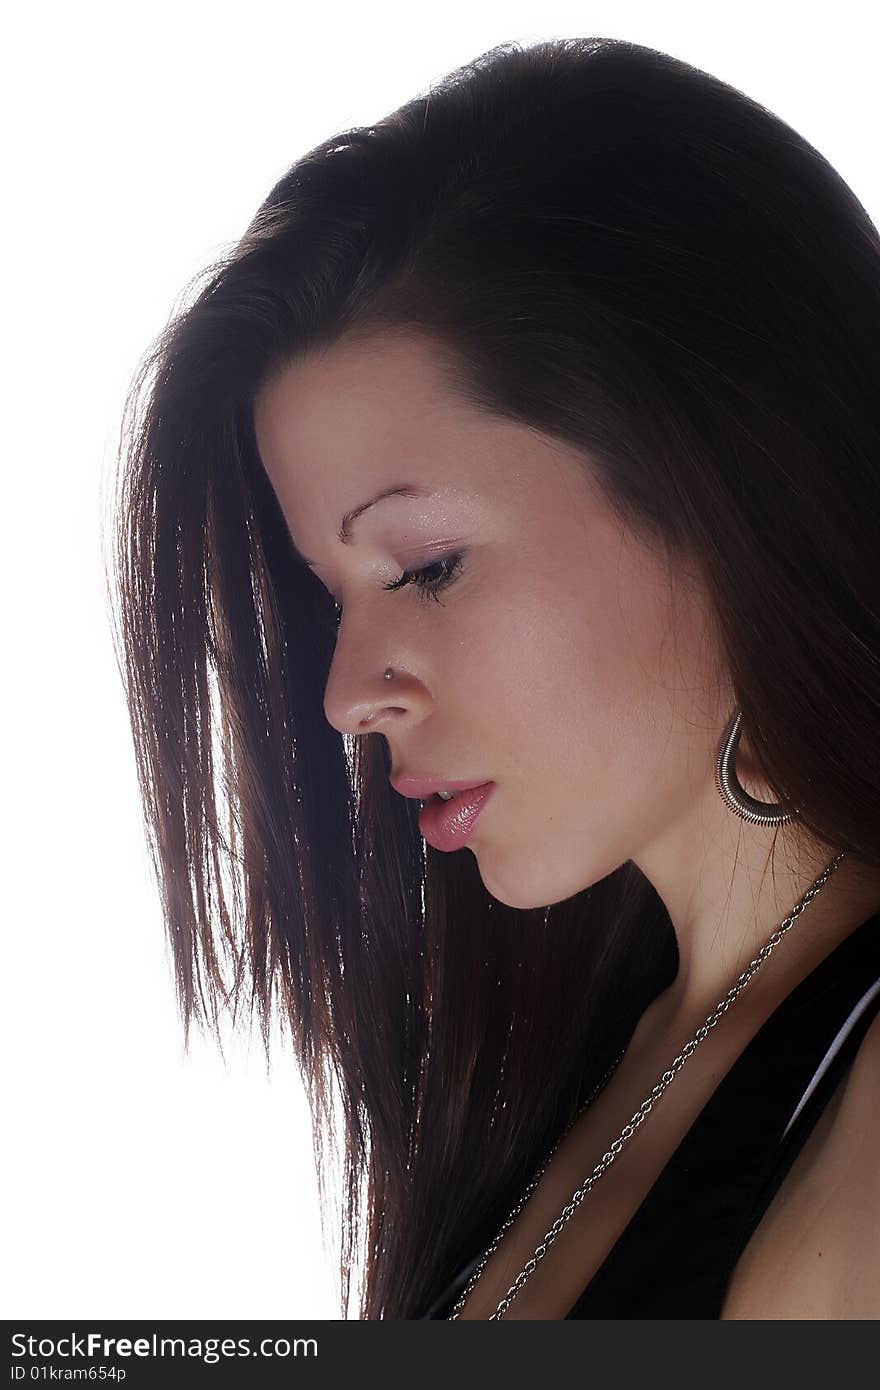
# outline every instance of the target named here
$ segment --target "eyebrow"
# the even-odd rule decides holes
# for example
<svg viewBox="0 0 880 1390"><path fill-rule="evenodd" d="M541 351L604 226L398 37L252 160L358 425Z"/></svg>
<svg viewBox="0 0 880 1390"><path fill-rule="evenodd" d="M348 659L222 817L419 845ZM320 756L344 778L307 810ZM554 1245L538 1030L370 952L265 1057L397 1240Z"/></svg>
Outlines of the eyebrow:
<svg viewBox="0 0 880 1390"><path fill-rule="evenodd" d="M344 514L336 536L342 545L348 545L352 543L351 527L353 522L369 509L382 501L394 496L401 496L411 498L423 498L431 495L431 489L420 485L402 484L384 489L367 501ZM291 540L294 552L307 566L311 567L318 563L302 553Z"/></svg>

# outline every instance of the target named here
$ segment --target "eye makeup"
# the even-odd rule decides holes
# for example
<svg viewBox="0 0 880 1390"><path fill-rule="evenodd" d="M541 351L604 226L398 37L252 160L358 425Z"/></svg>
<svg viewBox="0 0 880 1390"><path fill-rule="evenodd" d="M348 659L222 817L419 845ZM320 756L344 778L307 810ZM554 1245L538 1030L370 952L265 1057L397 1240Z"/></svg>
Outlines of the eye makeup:
<svg viewBox="0 0 880 1390"><path fill-rule="evenodd" d="M464 553L460 551L421 568L405 571L400 579L382 587L389 592L399 590L412 583L416 586L423 598L434 597L439 600L439 593L454 582L461 570ZM433 571L440 569L441 573L438 578L429 578Z"/></svg>
<svg viewBox="0 0 880 1390"><path fill-rule="evenodd" d="M385 591L399 591L411 584L415 586L420 598L424 600L432 598L439 602L440 593L452 585L462 572L465 551L457 551L448 556L432 562L429 565L404 571L400 578L382 586ZM334 601L335 610L334 624L338 627L343 607Z"/></svg>

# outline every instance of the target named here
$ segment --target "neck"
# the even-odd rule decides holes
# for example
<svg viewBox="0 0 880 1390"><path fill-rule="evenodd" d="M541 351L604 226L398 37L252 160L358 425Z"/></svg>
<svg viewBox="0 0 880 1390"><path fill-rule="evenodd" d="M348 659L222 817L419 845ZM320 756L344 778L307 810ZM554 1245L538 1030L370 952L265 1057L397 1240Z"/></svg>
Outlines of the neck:
<svg viewBox="0 0 880 1390"><path fill-rule="evenodd" d="M835 855L829 850L824 863L805 873L778 873L753 894L751 877L743 880L751 910L734 915L729 904L705 903L701 914L675 927L681 965L673 983L651 1003L640 1024L643 1033L663 1032L686 1038L694 1033L728 991ZM880 871L869 871L849 857L845 857L798 916L751 978L734 1007L743 1024L766 1017L838 945L880 909Z"/></svg>

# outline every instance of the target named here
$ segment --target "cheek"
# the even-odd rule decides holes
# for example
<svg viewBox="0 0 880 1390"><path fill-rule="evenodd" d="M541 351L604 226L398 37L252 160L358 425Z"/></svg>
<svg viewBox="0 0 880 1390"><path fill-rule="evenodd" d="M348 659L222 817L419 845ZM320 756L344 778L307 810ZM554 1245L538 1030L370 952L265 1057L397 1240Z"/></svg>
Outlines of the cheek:
<svg viewBox="0 0 880 1390"><path fill-rule="evenodd" d="M595 540L588 563L581 546L559 547L548 563L548 545L538 554L521 555L516 574L486 597L475 595L451 626L447 669L461 676L459 716L483 731L483 740L502 765L540 779L546 789L576 794L586 778L603 799L611 799L620 785L645 788L670 765L674 769L685 754L688 724L708 721L707 705L694 702L702 680L707 638L705 616L698 600L671 590L665 573L653 557L610 530Z"/></svg>
<svg viewBox="0 0 880 1390"><path fill-rule="evenodd" d="M682 688L690 679L691 650L674 641L668 602L643 585L631 592L614 584L603 587L594 573L579 592L568 573L564 588L556 587L551 596L536 589L524 590L484 636L485 672L490 672L497 705L504 704L505 718L494 725L494 737L523 747L523 769L544 786L547 799L577 802L588 784L593 805L609 813L630 793L644 794L668 757L675 763L679 750L668 739L677 719L688 714L688 698Z"/></svg>
<svg viewBox="0 0 880 1390"><path fill-rule="evenodd" d="M710 665L712 636L700 605L671 605L667 592L646 592L643 586L624 595L613 611L610 605L590 630L581 650L585 700L591 707L580 726L590 730L589 758L609 821L615 820L633 836L634 843L677 813L677 809L699 794L711 775L716 737L718 688Z"/></svg>
<svg viewBox="0 0 880 1390"><path fill-rule="evenodd" d="M652 655L650 644L637 651L621 639L618 626L606 620L586 622L582 613L564 628L544 623L522 631L523 642L514 654L499 641L496 687L499 693L485 725L500 793L494 814L472 843L486 888L495 898L514 908L529 909L564 901L599 881L635 855L666 804L670 793L655 769L669 721L668 707L662 714L645 668Z"/></svg>
<svg viewBox="0 0 880 1390"><path fill-rule="evenodd" d="M502 786L494 813L472 843L487 889L510 907L529 908L566 900L632 858L690 795L686 777L703 775L707 702L701 697L706 651L704 625L698 610L672 608L669 591L644 563L626 576L616 549L603 566L573 584L570 566L555 586L521 585L467 640L473 643L478 729L482 730L489 768Z"/></svg>

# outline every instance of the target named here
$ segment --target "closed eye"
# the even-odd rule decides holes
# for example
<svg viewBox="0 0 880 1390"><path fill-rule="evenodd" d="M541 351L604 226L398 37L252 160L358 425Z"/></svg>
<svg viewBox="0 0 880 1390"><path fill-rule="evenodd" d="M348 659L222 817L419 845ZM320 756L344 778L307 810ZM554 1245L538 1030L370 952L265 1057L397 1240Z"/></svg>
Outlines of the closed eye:
<svg viewBox="0 0 880 1390"><path fill-rule="evenodd" d="M396 591L412 583L420 590L420 597L439 597L440 591L454 582L461 570L463 552L456 552L451 555L425 567L404 572L400 579L383 586L385 590ZM431 577L439 569L439 575Z"/></svg>
<svg viewBox="0 0 880 1390"><path fill-rule="evenodd" d="M422 599L433 597L439 601L440 592L451 585L461 573L464 553L462 550L422 568L405 571L399 579L381 587L386 591L398 591L411 584L415 585ZM338 629L343 607L334 601L334 612L330 620L331 625L334 630Z"/></svg>

